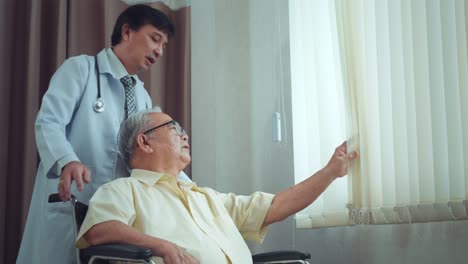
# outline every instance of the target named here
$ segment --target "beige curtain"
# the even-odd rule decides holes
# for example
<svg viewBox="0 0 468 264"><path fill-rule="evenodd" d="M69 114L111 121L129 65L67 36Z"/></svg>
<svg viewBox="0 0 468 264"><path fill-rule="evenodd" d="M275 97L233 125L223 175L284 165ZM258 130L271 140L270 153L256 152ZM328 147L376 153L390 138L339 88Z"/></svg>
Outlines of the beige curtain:
<svg viewBox="0 0 468 264"><path fill-rule="evenodd" d="M357 137L361 155L352 177L352 194L350 198L350 221L356 224L379 224L410 223L468 219L468 108L465 101L468 96L467 16L468 6L467 1L455 0L412 0L362 0L358 1L336 0L337 20L340 35L342 66L352 118L350 129Z"/></svg>
<svg viewBox="0 0 468 264"><path fill-rule="evenodd" d="M49 79L60 64L68 57L80 54L94 55L103 48L110 46L110 37L114 23L118 15L128 5L118 0L97 1L93 0L17 0L15 1L0 1L0 31L2 38L0 42L0 121L2 125L0 135L0 263L14 263L16 258L33 188L38 161L38 157L34 137L34 121L39 108L42 96L47 89ZM162 106L164 110L180 122L190 134L190 36L190 8L183 8L176 10L170 10L161 3L156 3L151 5L171 15L176 25L176 36L171 39L163 59L152 69L140 76L153 99L153 104Z"/></svg>
<svg viewBox="0 0 468 264"><path fill-rule="evenodd" d="M293 101L295 160L303 158L302 162L295 162L295 172L309 171L302 164L319 167L331 154L322 151L324 146L328 149L338 133L347 127L348 147L360 151L360 158L353 163L348 177L335 181L316 202L296 216L297 227L309 228L359 224L385 224L414 223L468 219L468 107L465 101L468 96L468 64L467 47L468 3L462 0L322 0L318 1L290 1L292 89ZM347 113L343 119L339 111ZM346 105L346 112L341 106Z"/></svg>

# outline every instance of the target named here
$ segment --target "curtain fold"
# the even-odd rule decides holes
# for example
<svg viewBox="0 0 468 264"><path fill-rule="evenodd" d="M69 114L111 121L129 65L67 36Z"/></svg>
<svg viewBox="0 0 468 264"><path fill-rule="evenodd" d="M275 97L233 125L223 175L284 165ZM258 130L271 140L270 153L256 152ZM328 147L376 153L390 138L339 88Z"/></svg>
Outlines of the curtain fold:
<svg viewBox="0 0 468 264"><path fill-rule="evenodd" d="M467 163L468 147L466 142L468 138L466 107L462 100L467 93L466 78L467 74L466 33L466 2L457 0L437 1L417 0L413 1L391 0L380 1L370 0L354 1L336 0L337 21L340 46L341 64L350 113L348 129L352 135L358 134L361 156L358 164L353 168L351 180L352 191L349 206L350 224L409 223L467 219L468 173Z"/></svg>
<svg viewBox="0 0 468 264"><path fill-rule="evenodd" d="M412 223L468 219L468 105L464 102L468 96L468 60L467 47L468 4L462 0L343 0L325 1L294 1L290 3L291 43L291 68L293 95L294 146L296 175L301 175L308 169L318 169L328 156L318 150L331 147L330 142L344 123L350 150L358 150L361 158L352 164L347 180L347 188L340 187L336 182L312 205L296 216L297 227L310 228L342 225L365 224ZM304 168L302 162L310 164L321 159L312 167ZM343 100L344 110L333 104ZM334 94L330 90L342 90L343 99L338 93ZM344 119L335 112L346 112ZM329 126L330 119L338 125ZM296 177L297 183L303 179Z"/></svg>
<svg viewBox="0 0 468 264"><path fill-rule="evenodd" d="M34 184L38 162L38 158L34 136L34 123L41 99L47 88L51 76L66 58L80 54L94 55L103 48L110 46L110 37L117 15L127 7L124 2L112 0L99 1L87 0L20 0L16 1L0 1L0 33L5 37L0 43L0 77L3 83L0 93L0 121L3 125L0 131L0 143L3 147L0 151L0 216L0 263L11 263L15 262ZM176 37L171 40L162 59L148 72L139 75L152 98L154 104L162 105L164 110L178 120L190 133L190 48L190 6L172 10L160 3L151 3L153 7L160 8L172 18L176 25Z"/></svg>

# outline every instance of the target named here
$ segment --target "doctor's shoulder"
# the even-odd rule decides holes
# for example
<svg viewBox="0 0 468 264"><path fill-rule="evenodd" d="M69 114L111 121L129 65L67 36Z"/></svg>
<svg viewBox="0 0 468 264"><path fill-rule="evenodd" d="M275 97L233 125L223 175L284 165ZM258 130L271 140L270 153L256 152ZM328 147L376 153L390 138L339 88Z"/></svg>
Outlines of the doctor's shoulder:
<svg viewBox="0 0 468 264"><path fill-rule="evenodd" d="M86 79L89 74L94 68L94 57L87 55L79 55L77 56L69 57L59 66L57 70L52 77L51 81L57 78L61 79L65 78L70 80L74 79L81 80Z"/></svg>

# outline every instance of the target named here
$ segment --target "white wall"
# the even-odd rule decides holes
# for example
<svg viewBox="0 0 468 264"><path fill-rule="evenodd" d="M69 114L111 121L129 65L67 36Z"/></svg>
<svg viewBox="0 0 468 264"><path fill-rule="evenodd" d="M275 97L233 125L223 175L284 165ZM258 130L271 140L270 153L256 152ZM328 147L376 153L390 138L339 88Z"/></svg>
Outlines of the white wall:
<svg viewBox="0 0 468 264"><path fill-rule="evenodd" d="M251 0L205 0L192 2L192 176L201 186L209 186L224 192L230 191L240 194L248 194L256 190L274 193L293 184L293 155L292 150L290 88L287 16L287 1ZM289 217L286 221L272 225L266 240L262 245L252 246L254 252L294 248L310 252L317 263L468 263L464 253L468 245L468 222L458 222L405 225L343 227L314 230L295 230L293 219ZM271 139L271 120L273 111L283 111L283 133L283 142L274 144ZM281 90L284 94L284 106L280 98ZM284 75L279 74L282 66Z"/></svg>
<svg viewBox="0 0 468 264"><path fill-rule="evenodd" d="M280 67L279 62L280 50L288 57L288 46L280 46L276 31L275 9L268 1L231 1L205 0L202 5L199 0L192 3L192 175L195 181L202 185L210 186L224 192L230 191L240 194L249 194L256 190L260 190L274 193L293 183L292 150L292 142L289 135L282 135L287 138L280 143L272 143L271 121L273 112L282 110L281 104L278 100L281 89ZM292 247L291 220L278 224L271 231L266 245L270 244L279 248ZM283 120L283 130L291 131L291 118L289 110ZM291 109L289 87L285 85L285 109ZM286 12L282 10L282 21L287 21ZM289 76L285 74L283 83L289 83ZM284 9L287 2L282 1L280 9ZM288 44L287 38L282 35L282 42ZM271 241L278 241L282 239L281 245ZM286 63L285 68L290 66Z"/></svg>

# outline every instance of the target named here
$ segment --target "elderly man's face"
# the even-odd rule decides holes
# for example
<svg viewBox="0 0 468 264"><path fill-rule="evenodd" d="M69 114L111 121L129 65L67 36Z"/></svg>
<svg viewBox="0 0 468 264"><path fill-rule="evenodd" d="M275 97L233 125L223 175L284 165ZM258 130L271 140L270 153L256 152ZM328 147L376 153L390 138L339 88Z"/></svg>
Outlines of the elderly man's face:
<svg viewBox="0 0 468 264"><path fill-rule="evenodd" d="M154 149L158 157L168 161L169 163L176 162L180 162L185 167L191 162L190 151L190 147L188 143L188 137L185 133L185 130L182 134L181 132L174 123L168 123L173 118L163 113L150 113L151 119L151 127L156 127L167 122L168 124L161 127L148 133L149 138L154 145Z"/></svg>

